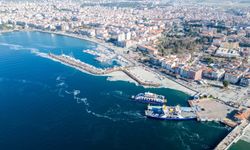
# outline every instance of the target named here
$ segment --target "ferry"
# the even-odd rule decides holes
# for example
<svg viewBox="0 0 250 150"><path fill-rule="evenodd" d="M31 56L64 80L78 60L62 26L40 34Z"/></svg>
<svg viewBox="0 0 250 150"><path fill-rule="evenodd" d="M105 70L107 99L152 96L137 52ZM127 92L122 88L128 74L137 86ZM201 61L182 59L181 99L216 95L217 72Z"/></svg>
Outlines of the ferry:
<svg viewBox="0 0 250 150"><path fill-rule="evenodd" d="M160 95L148 92L144 92L146 93L140 93L135 96L132 96L132 98L133 100L145 103L154 104L165 104L167 101L163 95Z"/></svg>
<svg viewBox="0 0 250 150"><path fill-rule="evenodd" d="M167 105L159 106L153 106L149 105L147 109L146 111L145 109L145 115L149 118L164 120L193 120L197 118L196 114L196 110L194 108L190 107L180 107L179 105L175 106L165 106Z"/></svg>

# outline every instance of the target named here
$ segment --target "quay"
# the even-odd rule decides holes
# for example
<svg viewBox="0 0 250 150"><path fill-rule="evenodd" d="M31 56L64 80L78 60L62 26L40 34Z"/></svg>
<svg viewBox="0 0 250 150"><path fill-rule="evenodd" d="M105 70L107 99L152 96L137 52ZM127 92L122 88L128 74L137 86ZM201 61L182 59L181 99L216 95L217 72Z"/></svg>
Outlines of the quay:
<svg viewBox="0 0 250 150"><path fill-rule="evenodd" d="M209 98L202 98L204 99L190 100L188 102L191 107L195 107L200 109L196 113L198 122L199 121L217 121L228 125L232 127L233 123L230 123L228 120L230 119L226 119L228 114L234 110L235 109L215 99Z"/></svg>
<svg viewBox="0 0 250 150"><path fill-rule="evenodd" d="M215 150L227 150L232 144L237 142L240 138L246 131L246 129L250 127L250 125L248 121L246 120L244 120L241 124L236 127L221 141L215 148Z"/></svg>
<svg viewBox="0 0 250 150"><path fill-rule="evenodd" d="M239 116L244 116L241 120L242 120L239 124L239 121L231 120L230 115L231 114L232 116L232 112L236 111L237 110L233 107L228 105L219 100L211 98L202 98L204 99L190 100L188 102L191 107L192 107L196 108L197 112L196 110L197 121L216 121L227 125L233 128L233 130L216 146L215 150L226 150L230 148L232 144L236 143L238 140L246 135L250 135L250 125L248 120L244 118L245 114L241 115L237 114ZM245 132L249 133L245 134Z"/></svg>

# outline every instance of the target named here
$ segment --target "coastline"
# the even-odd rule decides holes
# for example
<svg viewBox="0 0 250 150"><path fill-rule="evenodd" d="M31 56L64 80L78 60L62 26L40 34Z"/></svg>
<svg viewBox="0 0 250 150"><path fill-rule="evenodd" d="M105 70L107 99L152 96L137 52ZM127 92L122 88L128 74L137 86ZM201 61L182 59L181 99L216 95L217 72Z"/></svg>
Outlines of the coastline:
<svg viewBox="0 0 250 150"><path fill-rule="evenodd" d="M60 63L67 66L71 67L85 73L96 76L103 76L107 77L107 80L110 81L123 81L136 84L137 86L141 86L140 85L139 83L130 77L122 71L116 71L114 72L101 75L97 75L89 72L70 65L47 57L42 55L39 52L35 54L41 57L47 58ZM151 78L152 81L156 83L160 83L160 86L156 87L152 86L147 86L141 85L142 86L145 88L167 88L180 91L185 93L189 95L193 95L197 93L197 91L195 91L181 84L176 81L173 81L173 79L170 79L166 77L163 78L165 79L159 80L156 78ZM115 51L113 47L109 47L100 41L97 41L93 39L85 37L81 37L76 35L73 35L69 33L60 32L46 31L34 29L30 29L32 30L14 30L4 31L0 32L1 33L5 33L18 31L23 32L39 32L44 33L53 34L75 38L82 40L88 41L104 47L109 49L113 49Z"/></svg>

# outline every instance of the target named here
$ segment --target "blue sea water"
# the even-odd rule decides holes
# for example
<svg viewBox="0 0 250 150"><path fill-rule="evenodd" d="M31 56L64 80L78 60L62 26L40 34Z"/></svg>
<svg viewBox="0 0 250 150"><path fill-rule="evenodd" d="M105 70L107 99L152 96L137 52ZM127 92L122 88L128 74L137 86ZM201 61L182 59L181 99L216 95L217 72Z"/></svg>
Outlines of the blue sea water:
<svg viewBox="0 0 250 150"><path fill-rule="evenodd" d="M164 88L156 89L146 89L131 83L120 81L113 82L107 81L107 77L93 76L79 71L75 69L36 55L31 51L49 52L60 54L61 52L72 55L77 58L83 61L99 67L104 67L106 66L95 61L93 56L83 53L82 50L91 49L95 49L97 44L69 37L51 34L36 32L13 32L0 35L0 149L3 150L57 150L118 149L145 149L171 150L192 149L212 149L230 130L223 125L216 123L202 123L195 121L163 121L148 119L143 115L146 105L133 102L129 99L130 96L141 92L149 91L165 95L168 100L168 105L182 105L187 106L187 100L189 96L179 91Z"/></svg>

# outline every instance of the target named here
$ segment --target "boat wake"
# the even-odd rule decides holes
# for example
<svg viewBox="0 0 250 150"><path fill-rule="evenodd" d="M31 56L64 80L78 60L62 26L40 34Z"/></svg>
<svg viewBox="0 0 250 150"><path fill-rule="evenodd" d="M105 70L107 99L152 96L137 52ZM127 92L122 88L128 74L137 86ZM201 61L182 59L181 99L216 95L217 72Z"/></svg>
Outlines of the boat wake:
<svg viewBox="0 0 250 150"><path fill-rule="evenodd" d="M69 87L65 81L66 77L64 77L60 75L56 77L56 87L58 87L57 92L58 90L58 96L63 97L66 95L64 94L71 95L74 100L76 100L76 103L81 104L83 104L87 113L93 116L98 118L102 118L110 120L114 122L121 121L125 121L131 123L133 123L139 121L146 118L140 111L123 110L123 109L120 104L115 104L111 106L108 107L107 110L101 113L98 112L94 110L93 105L90 104L88 99L84 97L80 96L82 95L81 90L77 89L73 89L69 90ZM109 92L105 93L101 93L101 95L113 96L118 98L127 100L127 99L129 96L125 93L122 91L117 91L119 90L115 91L112 91L110 94Z"/></svg>
<svg viewBox="0 0 250 150"><path fill-rule="evenodd" d="M122 113L128 116L132 117L136 119L146 119L146 116L142 115L141 112L137 111L127 111Z"/></svg>
<svg viewBox="0 0 250 150"><path fill-rule="evenodd" d="M42 83L43 82L34 81L23 79L19 79L5 78L0 78L0 82L13 82L17 83L26 84L35 85L41 87L41 89L51 89L51 87L46 84Z"/></svg>
<svg viewBox="0 0 250 150"><path fill-rule="evenodd" d="M107 115L100 114L95 112L90 109L90 105L87 98L84 98L79 96L81 92L80 90L74 89L73 91L69 91L65 90L65 93L73 95L73 99L75 99L78 104L79 104L83 103L85 107L85 110L87 113L99 118L103 118L108 119L115 122L116 121L118 120L112 118Z"/></svg>
<svg viewBox="0 0 250 150"><path fill-rule="evenodd" d="M64 80L65 79L60 76L59 75L56 79L56 87L59 88L55 91L58 91L58 96L63 97L64 97L64 91L63 93L64 89L68 88L68 86Z"/></svg>
<svg viewBox="0 0 250 150"><path fill-rule="evenodd" d="M108 93L105 95L110 95L121 100L128 100L130 97L131 96L127 94L122 91L117 90L115 91L110 92L112 93Z"/></svg>
<svg viewBox="0 0 250 150"><path fill-rule="evenodd" d="M106 115L104 115L93 112L87 108L86 107L86 112L94 116L99 118L103 118L108 119L114 122L119 121L116 119L114 119Z"/></svg>
<svg viewBox="0 0 250 150"><path fill-rule="evenodd" d="M21 45L14 44L6 43L2 43L1 41L0 46L3 46L11 48L9 49L16 50L22 50L25 48Z"/></svg>

